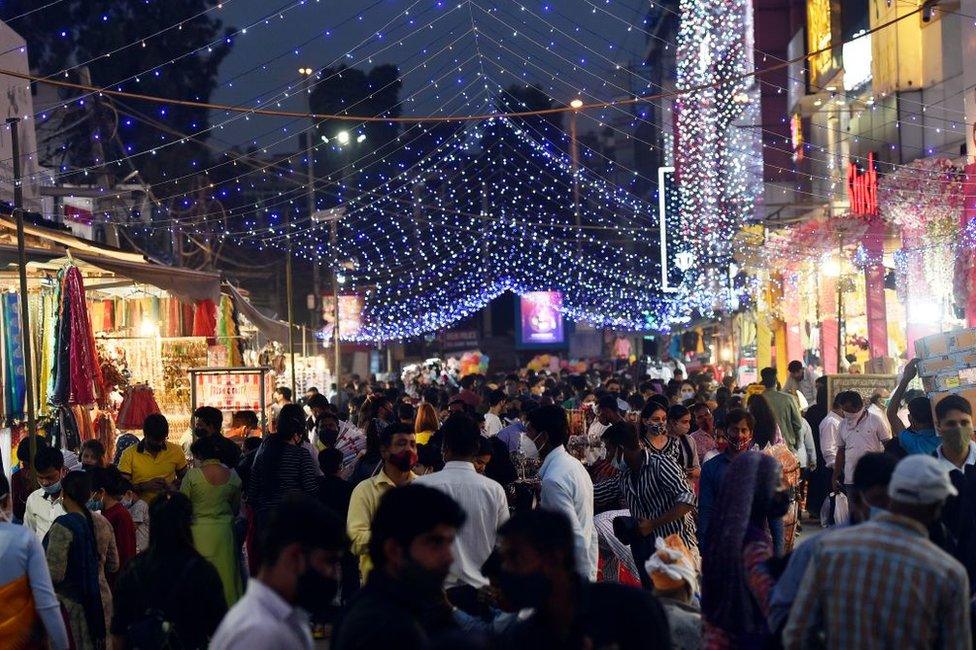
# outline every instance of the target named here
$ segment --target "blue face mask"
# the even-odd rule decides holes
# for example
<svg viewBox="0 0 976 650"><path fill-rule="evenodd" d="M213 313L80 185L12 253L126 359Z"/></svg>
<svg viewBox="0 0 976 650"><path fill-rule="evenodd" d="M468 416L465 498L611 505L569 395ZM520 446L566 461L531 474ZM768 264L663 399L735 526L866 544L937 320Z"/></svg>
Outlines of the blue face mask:
<svg viewBox="0 0 976 650"><path fill-rule="evenodd" d="M98 499L90 499L86 504L87 509L91 511L100 511L102 508L102 500Z"/></svg>
<svg viewBox="0 0 976 650"><path fill-rule="evenodd" d="M46 486L42 486L43 491L47 495L51 495L59 493L61 490L61 480Z"/></svg>

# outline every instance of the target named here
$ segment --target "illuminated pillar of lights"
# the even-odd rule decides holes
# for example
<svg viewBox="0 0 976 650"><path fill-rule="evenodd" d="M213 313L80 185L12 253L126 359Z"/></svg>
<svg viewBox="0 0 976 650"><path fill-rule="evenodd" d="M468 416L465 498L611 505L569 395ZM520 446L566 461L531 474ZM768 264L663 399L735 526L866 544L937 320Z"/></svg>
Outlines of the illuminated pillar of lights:
<svg viewBox="0 0 976 650"><path fill-rule="evenodd" d="M697 263L685 275L684 290L705 309L726 305L729 297L729 265L732 261L734 237L743 221L753 214L762 178L761 159L761 133L757 128L759 108L758 89L752 78L743 76L753 70L752 9L749 0L681 0L677 58L677 87L686 91L676 101L676 166L682 206L679 248L692 253ZM740 128L747 124L753 128Z"/></svg>

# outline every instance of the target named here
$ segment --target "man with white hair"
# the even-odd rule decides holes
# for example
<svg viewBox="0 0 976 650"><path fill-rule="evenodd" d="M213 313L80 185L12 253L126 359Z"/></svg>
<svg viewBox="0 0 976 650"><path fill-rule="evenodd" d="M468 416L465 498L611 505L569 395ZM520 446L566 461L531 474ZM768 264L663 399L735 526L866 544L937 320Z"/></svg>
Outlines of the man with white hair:
<svg viewBox="0 0 976 650"><path fill-rule="evenodd" d="M782 637L785 649L820 647L841 648L971 648L968 577L963 566L928 539L928 526L937 520L947 497L957 494L946 469L934 457L912 454L899 462L888 485L889 511L857 526L829 534L820 541L801 584Z"/></svg>

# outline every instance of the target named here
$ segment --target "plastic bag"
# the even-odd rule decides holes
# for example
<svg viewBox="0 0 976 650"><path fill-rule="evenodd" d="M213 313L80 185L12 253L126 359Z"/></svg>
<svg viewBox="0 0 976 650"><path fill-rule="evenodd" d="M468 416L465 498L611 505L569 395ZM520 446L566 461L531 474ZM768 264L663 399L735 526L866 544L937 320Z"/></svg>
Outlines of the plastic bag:
<svg viewBox="0 0 976 650"><path fill-rule="evenodd" d="M843 492L831 492L828 498L824 500L821 509L820 516L821 526L825 528L838 525L846 525L849 521L850 517L848 500L846 496Z"/></svg>

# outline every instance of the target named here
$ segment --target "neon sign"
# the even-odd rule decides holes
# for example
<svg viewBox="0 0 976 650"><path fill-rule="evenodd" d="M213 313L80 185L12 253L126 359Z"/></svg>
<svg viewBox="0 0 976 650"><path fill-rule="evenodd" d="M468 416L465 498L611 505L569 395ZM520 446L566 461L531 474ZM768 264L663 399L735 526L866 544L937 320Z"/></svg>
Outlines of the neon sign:
<svg viewBox="0 0 976 650"><path fill-rule="evenodd" d="M851 213L860 216L874 216L878 215L877 192L877 173L875 168L874 153L869 151L866 165L863 171L853 162L848 163L847 178L847 190Z"/></svg>

